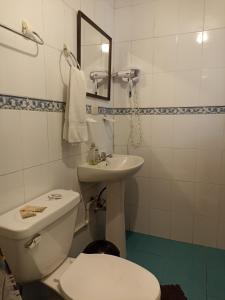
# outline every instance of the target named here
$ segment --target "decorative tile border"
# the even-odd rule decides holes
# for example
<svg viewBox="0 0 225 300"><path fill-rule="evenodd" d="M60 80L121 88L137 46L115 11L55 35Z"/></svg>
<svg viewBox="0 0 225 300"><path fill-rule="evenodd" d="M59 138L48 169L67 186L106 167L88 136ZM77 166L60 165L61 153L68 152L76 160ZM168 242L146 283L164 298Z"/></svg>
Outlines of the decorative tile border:
<svg viewBox="0 0 225 300"><path fill-rule="evenodd" d="M113 108L113 115L131 115L132 113L140 115L174 115L205 114L225 114L225 106L200 106L192 107L194 106L190 107L167 107L147 108L140 108L136 109L126 108Z"/></svg>
<svg viewBox="0 0 225 300"><path fill-rule="evenodd" d="M65 103L63 102L47 100L28 98L13 96L4 95L0 95L0 109L24 110L35 111L57 112L63 112L65 109Z"/></svg>
<svg viewBox="0 0 225 300"><path fill-rule="evenodd" d="M134 109L130 108L118 108L102 107L98 107L98 113L105 115L129 115L133 114L144 115L181 115L204 114L225 114L225 106L193 106L189 107L158 107L154 108L150 107ZM65 112L65 103L57 101L31 98L14 96L4 95L0 95L0 109L24 110L35 111L58 112ZM89 115L92 111L92 105L86 105L86 110Z"/></svg>

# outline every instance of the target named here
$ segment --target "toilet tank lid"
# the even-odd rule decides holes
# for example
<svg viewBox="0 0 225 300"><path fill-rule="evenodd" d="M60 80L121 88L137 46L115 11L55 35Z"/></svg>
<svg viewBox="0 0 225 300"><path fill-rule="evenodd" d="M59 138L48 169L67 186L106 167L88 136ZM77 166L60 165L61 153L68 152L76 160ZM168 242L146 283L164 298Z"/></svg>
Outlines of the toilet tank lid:
<svg viewBox="0 0 225 300"><path fill-rule="evenodd" d="M70 211L78 205L80 201L80 194L71 190L64 190L60 189L58 190L53 190L37 198L25 203L22 205L0 216L0 236L12 239L24 239L32 236L32 235L37 233L44 228L45 228ZM20 214L20 209L26 205L30 205L46 207L46 209L41 213L37 213L35 217L23 219ZM62 195L62 199L49 199L50 194L58 194Z"/></svg>

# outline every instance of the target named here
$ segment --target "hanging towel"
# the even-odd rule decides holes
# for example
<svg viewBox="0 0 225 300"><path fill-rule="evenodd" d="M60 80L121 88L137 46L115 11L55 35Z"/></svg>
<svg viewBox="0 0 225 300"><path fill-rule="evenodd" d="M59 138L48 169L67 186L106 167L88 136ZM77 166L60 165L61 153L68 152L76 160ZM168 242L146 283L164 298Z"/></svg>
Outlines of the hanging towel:
<svg viewBox="0 0 225 300"><path fill-rule="evenodd" d="M84 73L75 67L71 67L70 69L69 84L68 89L66 106L63 133L63 139L70 143L79 143L88 141L88 132L86 118L86 85Z"/></svg>

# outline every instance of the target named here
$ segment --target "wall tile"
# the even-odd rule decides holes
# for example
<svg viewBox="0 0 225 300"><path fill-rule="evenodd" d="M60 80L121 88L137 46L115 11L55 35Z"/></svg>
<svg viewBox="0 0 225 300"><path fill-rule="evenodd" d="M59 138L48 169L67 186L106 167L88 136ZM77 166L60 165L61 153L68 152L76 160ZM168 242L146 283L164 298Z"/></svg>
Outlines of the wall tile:
<svg viewBox="0 0 225 300"><path fill-rule="evenodd" d="M159 73L153 74L153 106L161 107L162 106L174 106L175 100L175 76L174 78L175 73Z"/></svg>
<svg viewBox="0 0 225 300"><path fill-rule="evenodd" d="M56 48L61 51L63 48L64 39L64 35L65 31L64 22L60 22L59 20L64 20L64 6L62 1L60 0L43 0L44 23L45 40L46 44ZM54 10L54 18L52 18L52 13Z"/></svg>
<svg viewBox="0 0 225 300"><path fill-rule="evenodd" d="M202 70L201 82L201 86L200 101L201 105L225 105L225 88L224 84L225 68L219 69L215 68L217 69L206 69Z"/></svg>
<svg viewBox="0 0 225 300"><path fill-rule="evenodd" d="M200 149L214 149L221 150L224 146L223 140L224 134L224 123L225 119L223 115L208 115L206 116L202 115L197 117L197 126L196 130L198 143L197 141L197 147Z"/></svg>
<svg viewBox="0 0 225 300"><path fill-rule="evenodd" d="M19 111L4 110L0 110L0 139L1 143L0 152L0 175L1 175L19 170L22 168L22 150L21 143L22 139L21 134L21 112Z"/></svg>
<svg viewBox="0 0 225 300"><path fill-rule="evenodd" d="M135 174L135 176L148 177L150 177L152 164L152 152L151 148L147 147L141 147L135 148L137 147L131 147L131 145L128 149L128 153L133 155L137 155L142 157L143 159L144 157L144 163L140 170ZM127 150L127 147L126 148ZM126 153L127 155L127 152Z"/></svg>
<svg viewBox="0 0 225 300"><path fill-rule="evenodd" d="M115 11L115 16L114 20L115 28L114 27L115 33L115 37L116 41L127 41L131 39L131 27L132 23L131 12L131 7L123 7L123 8L116 10Z"/></svg>
<svg viewBox="0 0 225 300"><path fill-rule="evenodd" d="M222 201L224 197L224 189L219 185L203 183L197 183L196 186L196 209L197 213L202 215L209 216L217 216L219 211L219 205L220 201Z"/></svg>
<svg viewBox="0 0 225 300"><path fill-rule="evenodd" d="M199 33L188 33L190 34L179 35L178 38L177 62L177 68L180 70L194 69L201 68L202 64L202 44L197 42L197 39L199 35Z"/></svg>
<svg viewBox="0 0 225 300"><path fill-rule="evenodd" d="M152 209L166 210L169 211L171 210L172 190L172 188L171 181L163 179L151 179L147 190L147 194L149 194L151 200L150 201L150 205Z"/></svg>
<svg viewBox="0 0 225 300"><path fill-rule="evenodd" d="M187 71L176 72L175 75L175 106L195 106L199 104L200 102L200 93L201 75L201 71L199 70L185 70Z"/></svg>
<svg viewBox="0 0 225 300"><path fill-rule="evenodd" d="M195 217L194 228L194 243L199 244L205 246L214 247L216 246L217 234L217 222L216 218L212 217L206 217L204 216L198 215Z"/></svg>
<svg viewBox="0 0 225 300"><path fill-rule="evenodd" d="M174 212L176 213L172 213L172 239L179 241L188 243L192 243L193 233L193 216L186 213L178 213Z"/></svg>
<svg viewBox="0 0 225 300"><path fill-rule="evenodd" d="M130 128L130 116L117 116L115 117L114 130L114 144L117 145L127 145L129 136Z"/></svg>
<svg viewBox="0 0 225 300"><path fill-rule="evenodd" d="M172 144L172 140L171 142L173 131L173 118L170 116L152 116L152 127L151 131L152 139L152 145L156 147L170 147Z"/></svg>
<svg viewBox="0 0 225 300"><path fill-rule="evenodd" d="M168 36L166 37L155 38L154 41L154 59L153 64L154 66L153 71L155 72L159 72L166 73L164 72L174 71L176 68L176 64L177 44L177 37L175 36Z"/></svg>
<svg viewBox="0 0 225 300"><path fill-rule="evenodd" d="M140 75L140 80L136 86L136 96L140 107L150 107L154 106L155 102L153 98L153 78L151 74L142 74L144 75Z"/></svg>
<svg viewBox="0 0 225 300"><path fill-rule="evenodd" d="M174 181L172 185L172 211L177 213L181 212L186 213L190 215L194 215L195 205L195 196L196 192L195 183L191 182L183 181Z"/></svg>
<svg viewBox="0 0 225 300"><path fill-rule="evenodd" d="M225 29L217 29L219 30L206 31L204 32L205 36L205 40L203 44L203 67L206 68L214 68L219 67L217 68L225 67L225 58L224 54L225 48Z"/></svg>
<svg viewBox="0 0 225 300"><path fill-rule="evenodd" d="M155 35L158 36L173 34L177 33L178 27L178 19L179 5L179 1L177 0L173 0L168 2L167 0L159 0L155 2Z"/></svg>
<svg viewBox="0 0 225 300"><path fill-rule="evenodd" d="M193 181L195 180L196 168L196 152L195 150L181 149L175 149L173 153L173 175L175 179L180 180L188 180Z"/></svg>
<svg viewBox="0 0 225 300"><path fill-rule="evenodd" d="M131 43L129 42L119 42L114 44L114 71L116 72L129 68L131 63Z"/></svg>
<svg viewBox="0 0 225 300"><path fill-rule="evenodd" d="M150 214L150 231L151 235L152 235L164 238L170 238L171 236L171 213L166 211L151 209Z"/></svg>
<svg viewBox="0 0 225 300"><path fill-rule="evenodd" d="M192 115L184 115L186 116L181 115L181 116L178 115L174 117L174 121L173 126L174 126L173 139L173 146L176 148L196 148L197 144L197 132L198 124L197 117Z"/></svg>
<svg viewBox="0 0 225 300"><path fill-rule="evenodd" d="M77 11L80 10L81 3L80 5L81 0L64 0L65 3L73 9Z"/></svg>
<svg viewBox="0 0 225 300"><path fill-rule="evenodd" d="M180 3L178 28L179 32L189 32L202 31L203 29L204 9L204 0L181 0Z"/></svg>
<svg viewBox="0 0 225 300"><path fill-rule="evenodd" d="M0 213L3 213L8 211L24 203L24 196L23 177L23 173L21 172L16 172L18 173L7 174L9 175L0 176L0 188L1 192L0 209Z"/></svg>
<svg viewBox="0 0 225 300"><path fill-rule="evenodd" d="M65 38L64 42L75 55L77 55L77 38L76 40L77 32L77 12L76 12L68 7L65 6L64 16L65 32ZM78 1L75 1L75 5L76 7L76 2Z"/></svg>
<svg viewBox="0 0 225 300"><path fill-rule="evenodd" d="M173 150L170 148L152 148L152 156L151 173L151 177L153 178L157 178L172 179L173 159Z"/></svg>
<svg viewBox="0 0 225 300"><path fill-rule="evenodd" d="M33 43L28 44L26 40L20 39L16 39L13 34L14 40L10 45L6 42L2 42L1 50L0 71L0 78L1 76L0 87L1 93L4 94L22 96L28 96L36 98L46 98L45 81L44 56L44 51L43 47L37 48L35 44ZM9 32L4 32L5 34Z"/></svg>
<svg viewBox="0 0 225 300"><path fill-rule="evenodd" d="M223 0L206 0L205 9L205 29L213 29L223 27L225 26L225 4Z"/></svg>
<svg viewBox="0 0 225 300"><path fill-rule="evenodd" d="M146 73L148 74L152 72L153 54L153 39L148 39L144 40L137 40L132 42L131 44L132 62L132 66L137 68L141 70L141 73Z"/></svg>
<svg viewBox="0 0 225 300"><path fill-rule="evenodd" d="M46 70L46 90L47 98L52 100L61 101L65 101L66 91L66 87L63 81L65 76L64 77L65 71L65 63L61 56L61 52L53 48L46 46L45 48Z"/></svg>
<svg viewBox="0 0 225 300"><path fill-rule="evenodd" d="M22 121L22 134L23 144L22 142L23 150L23 162L24 168L27 168L48 162L48 147L47 124L47 113L42 112L21 111Z"/></svg>
<svg viewBox="0 0 225 300"><path fill-rule="evenodd" d="M131 7L131 12L132 20L131 18L132 38L133 40L140 39L149 38L153 36L154 30L154 1L150 0L146 1L142 2L144 3L139 3L139 5L134 5L136 6ZM135 20L141 20L141 22L135 22Z"/></svg>
<svg viewBox="0 0 225 300"><path fill-rule="evenodd" d="M25 196L25 201L29 201L49 191L49 170L48 165L43 165L39 166L24 170L24 176Z"/></svg>
<svg viewBox="0 0 225 300"><path fill-rule="evenodd" d="M217 183L221 181L221 173L220 171L222 159L222 154L220 151L214 150L199 150L197 156L197 173L196 175L197 181L205 182L210 183Z"/></svg>

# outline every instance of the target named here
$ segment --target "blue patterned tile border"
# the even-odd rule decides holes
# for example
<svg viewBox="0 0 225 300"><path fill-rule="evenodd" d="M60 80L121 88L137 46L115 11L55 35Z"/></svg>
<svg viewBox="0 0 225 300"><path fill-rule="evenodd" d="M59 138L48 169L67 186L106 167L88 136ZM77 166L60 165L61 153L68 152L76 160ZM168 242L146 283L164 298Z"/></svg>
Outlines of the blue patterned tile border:
<svg viewBox="0 0 225 300"><path fill-rule="evenodd" d="M0 95L0 109L24 110L35 111L57 112L63 112L65 109L65 103L63 102L48 100L37 99L31 98L27 98L14 96Z"/></svg>
<svg viewBox="0 0 225 300"><path fill-rule="evenodd" d="M133 113L141 115L174 115L205 114L225 114L225 106L200 106L192 107L194 106L190 107L167 107L147 108L140 108L136 109L126 108L113 108L113 115L130 115Z"/></svg>
<svg viewBox="0 0 225 300"><path fill-rule="evenodd" d="M118 108L102 107L98 107L98 113L105 115L130 115L133 113L141 115L181 115L204 114L225 114L225 106L192 106L188 107L158 107L154 108L150 107L134 109L128 108ZM60 112L65 112L65 103L57 101L40 99L31 98L14 96L4 95L0 95L0 109L25 110L33 111ZM92 105L86 105L86 110L88 114L91 114L92 109Z"/></svg>

